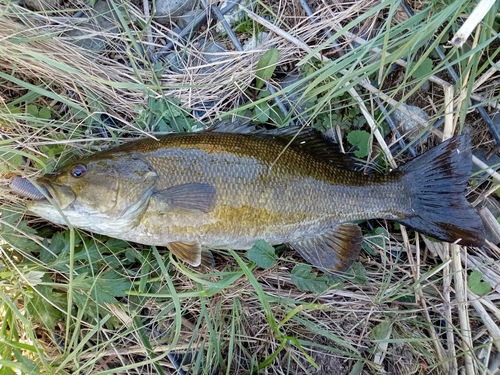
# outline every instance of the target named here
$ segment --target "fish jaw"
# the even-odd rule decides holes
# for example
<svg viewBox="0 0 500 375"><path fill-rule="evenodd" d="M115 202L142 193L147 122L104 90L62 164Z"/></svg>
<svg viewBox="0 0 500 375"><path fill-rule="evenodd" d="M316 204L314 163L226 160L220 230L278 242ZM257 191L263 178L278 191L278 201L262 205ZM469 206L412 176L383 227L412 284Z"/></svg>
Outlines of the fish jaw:
<svg viewBox="0 0 500 375"><path fill-rule="evenodd" d="M127 232L137 226L148 206L153 189L149 188L145 193L137 202L132 205L119 217L110 216L107 212L89 212L87 207L83 207L74 202L63 209L58 206L57 200L41 200L27 201L26 204L28 211L49 221L61 225L68 225L73 227L108 236L120 238Z"/></svg>

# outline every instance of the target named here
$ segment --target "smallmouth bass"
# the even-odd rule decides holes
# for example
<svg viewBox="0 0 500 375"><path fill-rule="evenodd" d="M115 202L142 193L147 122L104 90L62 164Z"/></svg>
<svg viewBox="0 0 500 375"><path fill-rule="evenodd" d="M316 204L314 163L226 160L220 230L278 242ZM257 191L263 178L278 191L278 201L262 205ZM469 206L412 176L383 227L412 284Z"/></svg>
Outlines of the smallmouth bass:
<svg viewBox="0 0 500 375"><path fill-rule="evenodd" d="M157 139L143 139L130 142L68 165L57 172L40 177L37 182L52 198L27 201L29 211L57 224L70 224L77 228L141 244L165 246L181 259L194 266L213 262L208 248L250 249L261 238L274 245L285 243L316 267L326 271L345 271L359 255L363 237L360 227L351 222L376 218L396 220L420 232L444 241L480 247L484 242L484 227L476 211L465 199L465 192L471 171L471 153L468 136L454 137L388 174L364 174L348 169L349 159L314 129L294 127L265 131L241 127L230 132L214 131L170 135Z"/></svg>

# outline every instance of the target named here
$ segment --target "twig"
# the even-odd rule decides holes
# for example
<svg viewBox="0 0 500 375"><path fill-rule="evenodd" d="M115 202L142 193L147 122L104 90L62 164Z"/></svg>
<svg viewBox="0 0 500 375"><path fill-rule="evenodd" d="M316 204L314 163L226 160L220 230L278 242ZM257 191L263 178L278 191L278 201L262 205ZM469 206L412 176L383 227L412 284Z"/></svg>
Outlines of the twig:
<svg viewBox="0 0 500 375"><path fill-rule="evenodd" d="M454 90L453 86L449 85L445 85L443 88L444 92L445 108L445 112L444 116L445 120L444 124L442 141L446 140L452 137L454 133L455 128L454 123L454 117L453 115L454 111L453 100Z"/></svg>
<svg viewBox="0 0 500 375"><path fill-rule="evenodd" d="M498 182L500 182L500 174L498 173L494 170L488 165L481 161L480 159L473 155L472 158L473 163L477 165L480 168L486 173L488 174Z"/></svg>
<svg viewBox="0 0 500 375"><path fill-rule="evenodd" d="M145 18L147 21L147 31L148 47L151 51L151 47L153 44L153 40L151 24L151 18L149 6L149 2L147 0L143 0L143 5Z"/></svg>
<svg viewBox="0 0 500 375"><path fill-rule="evenodd" d="M451 44L456 47L462 47L465 42L472 32L476 27L482 20L491 8L495 3L495 0L481 0L465 22L462 26L453 37L451 41Z"/></svg>
<svg viewBox="0 0 500 375"><path fill-rule="evenodd" d="M482 76L477 79L476 80L473 86L472 92L474 92L480 87L487 81L491 78L491 76L498 73L498 65L500 65L500 59L493 64L497 66L493 66L486 71Z"/></svg>
<svg viewBox="0 0 500 375"><path fill-rule="evenodd" d="M451 284L452 278L450 270L450 263L446 262L443 271L443 289L444 309L444 313L447 326L446 333L448 353L448 357L453 361L450 364L449 374L457 373L458 366L456 357L455 340L454 332L453 327L452 306L451 297ZM447 246L443 249L448 252L445 259L450 259L449 254L449 246Z"/></svg>
<svg viewBox="0 0 500 375"><path fill-rule="evenodd" d="M457 303L457 307L460 325L460 329L462 338L462 347L464 356L466 375L475 375L474 365L471 354L471 351L473 347L469 317L467 307L467 286L465 280L465 273L462 266L460 246L455 244L446 244L443 246L449 246L451 250L452 267L454 278L455 292L455 296Z"/></svg>

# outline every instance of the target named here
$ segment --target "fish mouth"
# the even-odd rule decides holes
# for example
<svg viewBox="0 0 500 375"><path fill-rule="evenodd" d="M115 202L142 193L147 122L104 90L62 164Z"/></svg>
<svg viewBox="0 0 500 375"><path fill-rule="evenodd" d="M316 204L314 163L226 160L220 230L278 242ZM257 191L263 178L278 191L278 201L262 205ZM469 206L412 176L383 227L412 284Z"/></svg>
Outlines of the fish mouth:
<svg viewBox="0 0 500 375"><path fill-rule="evenodd" d="M74 192L69 188L63 185L59 185L55 184L47 177L44 176L37 179L36 181L40 188L45 192L48 197L56 202L60 209L64 209L68 207L76 198ZM44 197L43 201L48 201L48 199Z"/></svg>

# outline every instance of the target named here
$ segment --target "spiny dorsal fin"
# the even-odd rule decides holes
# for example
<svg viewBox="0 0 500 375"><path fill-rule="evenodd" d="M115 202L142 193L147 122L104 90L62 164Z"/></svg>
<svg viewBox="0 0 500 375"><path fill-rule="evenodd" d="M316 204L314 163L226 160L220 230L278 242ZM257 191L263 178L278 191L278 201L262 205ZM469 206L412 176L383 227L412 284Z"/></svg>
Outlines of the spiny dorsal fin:
<svg viewBox="0 0 500 375"><path fill-rule="evenodd" d="M360 252L363 238L361 230L358 225L346 223L332 228L327 232L315 237L299 242L289 243L289 245L299 253L303 258L316 267L327 272L337 271L342 272L346 271L357 258Z"/></svg>
<svg viewBox="0 0 500 375"><path fill-rule="evenodd" d="M202 211L206 213L212 210L215 205L216 197L216 191L215 187L209 184L201 183L190 183L173 186L167 189L155 192L153 196L161 197L161 199L165 201L172 210Z"/></svg>
<svg viewBox="0 0 500 375"><path fill-rule="evenodd" d="M355 166L353 159L347 155L343 153L337 143L328 139L319 131L311 127L292 126L280 128L270 129L257 128L253 125L236 123L222 123L210 130L214 132L228 133L249 134L265 137L271 137L278 140L285 145L290 145L290 147L299 148L319 158L324 161L327 161L338 167L353 170Z"/></svg>

